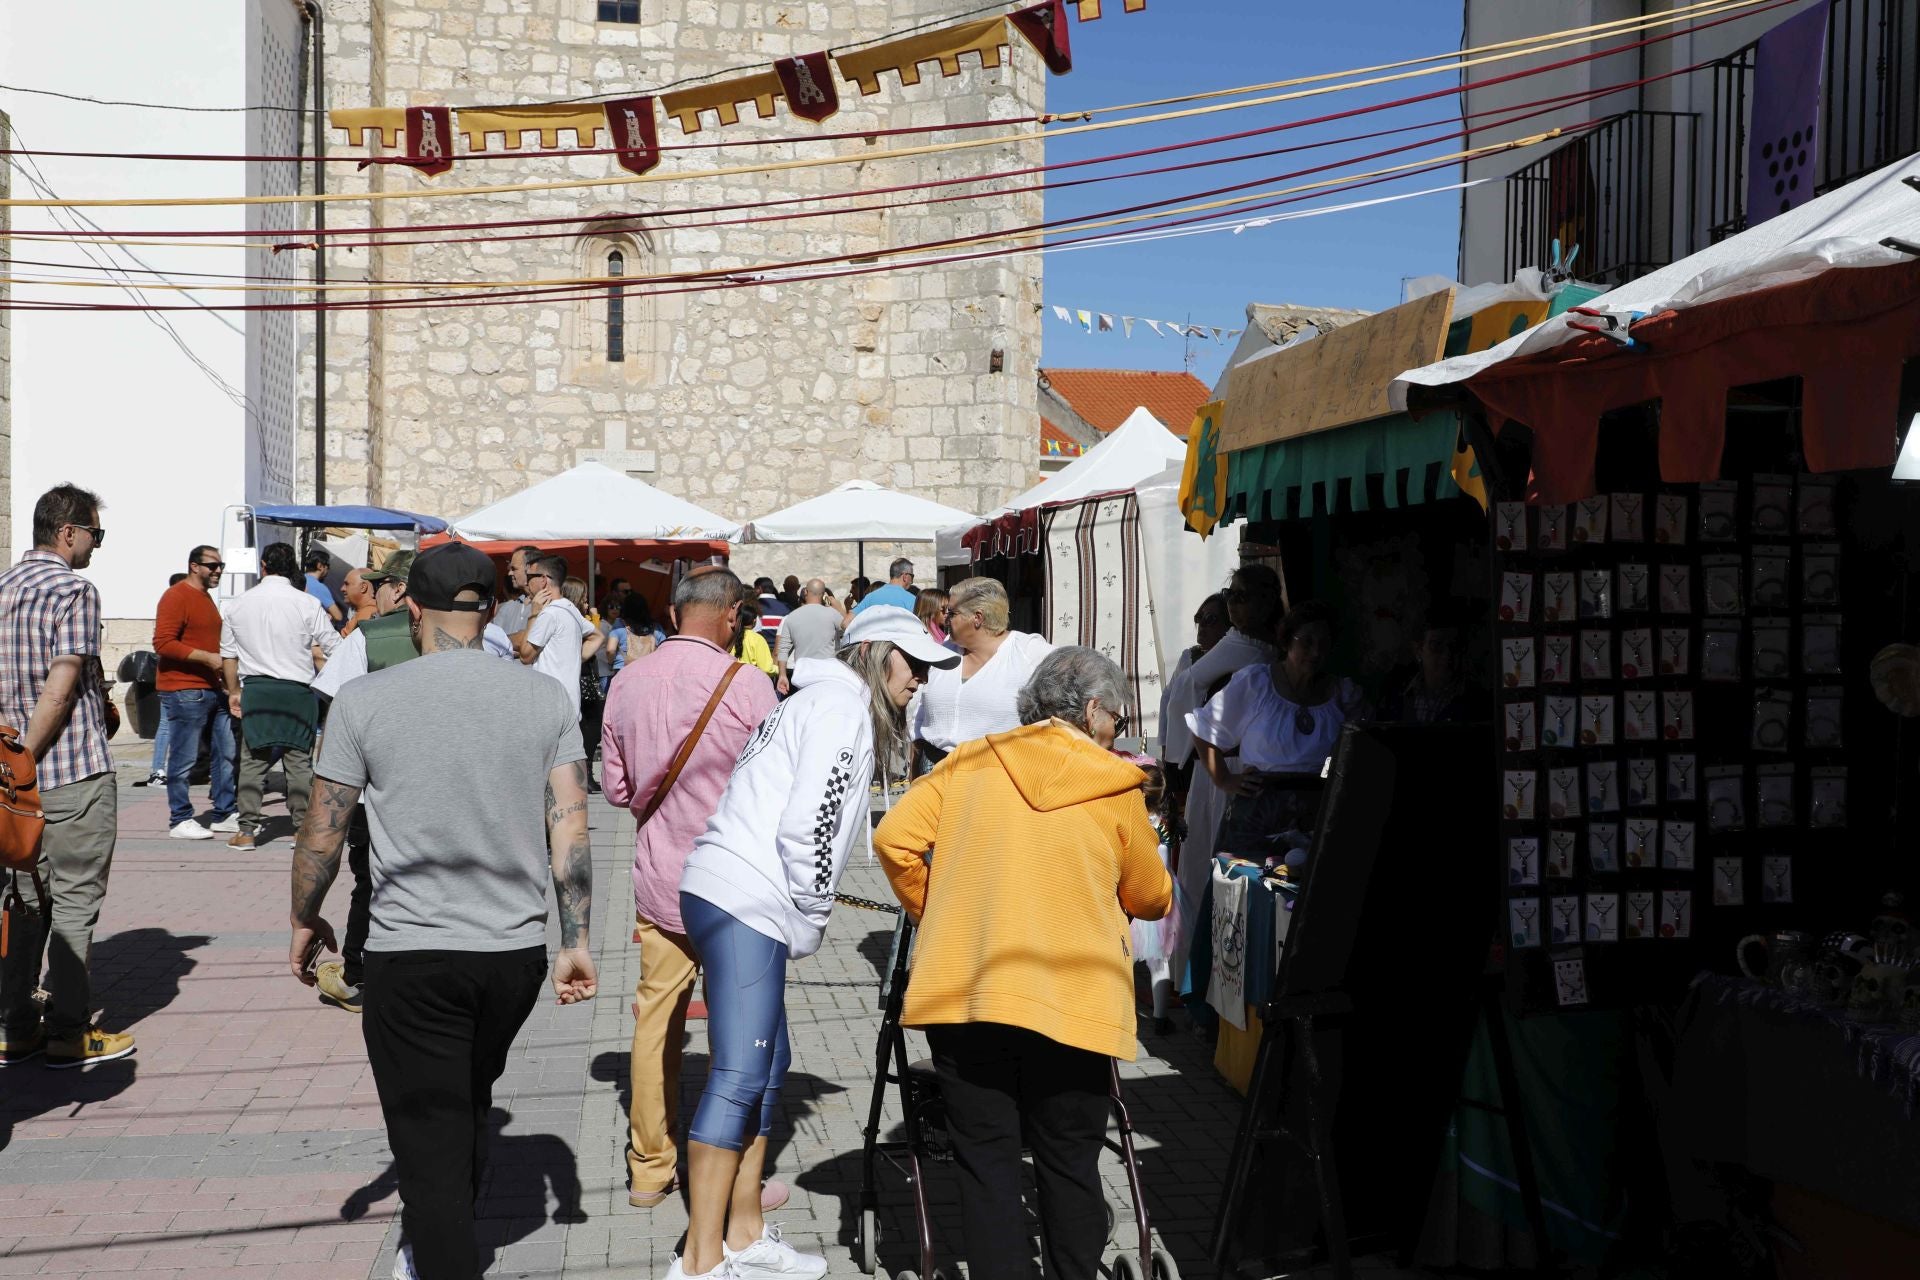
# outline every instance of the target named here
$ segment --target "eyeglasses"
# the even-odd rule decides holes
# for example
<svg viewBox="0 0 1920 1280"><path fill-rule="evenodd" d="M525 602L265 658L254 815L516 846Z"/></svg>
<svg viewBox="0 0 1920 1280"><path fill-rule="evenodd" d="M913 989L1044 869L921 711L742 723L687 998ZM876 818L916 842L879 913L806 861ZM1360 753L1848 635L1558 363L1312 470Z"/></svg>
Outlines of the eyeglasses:
<svg viewBox="0 0 1920 1280"><path fill-rule="evenodd" d="M67 527L85 530L91 535L93 541L96 546L103 545L106 530L100 527L72 524Z"/></svg>
<svg viewBox="0 0 1920 1280"><path fill-rule="evenodd" d="M202 561L193 563L198 567L205 568L214 573L218 574L224 570L225 566L224 561L219 561L209 562Z"/></svg>
<svg viewBox="0 0 1920 1280"><path fill-rule="evenodd" d="M1131 724L1130 713L1122 712L1114 717L1114 731L1116 736L1125 736Z"/></svg>

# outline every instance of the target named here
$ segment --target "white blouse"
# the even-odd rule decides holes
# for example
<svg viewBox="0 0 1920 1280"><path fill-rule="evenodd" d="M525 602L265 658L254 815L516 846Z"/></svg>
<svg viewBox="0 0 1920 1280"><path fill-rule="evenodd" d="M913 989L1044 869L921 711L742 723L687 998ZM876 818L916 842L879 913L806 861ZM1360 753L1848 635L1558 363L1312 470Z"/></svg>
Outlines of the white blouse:
<svg viewBox="0 0 1920 1280"><path fill-rule="evenodd" d="M947 752L966 742L1019 727L1016 697L1037 666L1053 648L1046 640L1034 634L1009 631L992 657L970 677L961 678L960 663L949 669L932 669L929 679L916 695L910 718L913 736Z"/></svg>
<svg viewBox="0 0 1920 1280"><path fill-rule="evenodd" d="M1207 702L1207 690L1220 680L1251 664L1266 665L1276 658L1276 648L1271 644L1256 640L1237 629L1231 630L1205 655L1179 669L1169 682L1161 722L1161 758L1175 765L1185 765L1194 753L1188 714Z"/></svg>
<svg viewBox="0 0 1920 1280"><path fill-rule="evenodd" d="M1344 725L1362 704L1359 690L1351 680L1339 679L1332 697L1318 705L1304 706L1279 695L1269 664L1243 667L1213 699L1188 715L1188 726L1195 737L1221 750L1238 749L1242 769L1281 773L1318 773L1331 755Z"/></svg>

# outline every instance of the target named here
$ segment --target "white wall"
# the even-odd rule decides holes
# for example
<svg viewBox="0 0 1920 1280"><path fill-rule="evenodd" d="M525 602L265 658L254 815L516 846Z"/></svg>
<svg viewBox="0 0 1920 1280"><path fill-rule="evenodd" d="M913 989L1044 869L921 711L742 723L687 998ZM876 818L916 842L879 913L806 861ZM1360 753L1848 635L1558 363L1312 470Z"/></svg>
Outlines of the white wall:
<svg viewBox="0 0 1920 1280"><path fill-rule="evenodd" d="M9 559L31 545L31 507L44 489L67 480L100 493L109 537L87 574L99 585L107 618L149 618L170 574L182 570L190 546L215 539L222 506L242 500L244 413L152 318L140 313L15 312L13 319L13 544ZM228 107L245 103L244 0L97 0L81 9L7 1L0 4L0 82L103 98ZM0 90L0 108L12 117L16 147L89 151L243 152L247 138L243 113L202 114L94 105ZM238 193L245 189L244 165L36 158L46 181L65 199ZM244 316L178 312L163 315L184 345L237 391L245 387ZM241 274L247 270L243 250L140 246L91 249L93 256L162 270ZM236 229L244 223L240 208L76 210L108 229ZM15 285L14 298L129 302L122 290ZM70 264L88 261L76 246L14 240L14 257ZM59 225L66 211L14 209L15 231ZM14 276L61 274L63 269L14 264ZM176 304L190 296L152 291L149 300ZM36 195L16 170L13 197ZM203 301L239 301L245 295L208 292Z"/></svg>
<svg viewBox="0 0 1920 1280"><path fill-rule="evenodd" d="M1634 80L1726 56L1807 6L1800 5L1758 13L1613 56L1465 93L1466 111L1473 113ZM1463 47L1475 47L1680 8L1679 0L1466 0ZM1700 113L1703 149L1711 106L1705 70L1571 106L1521 122L1474 132L1468 145L1478 147L1637 108ZM1460 279L1471 285L1503 278L1505 252L1506 188L1497 180L1463 192ZM1592 52L1577 46L1522 58L1484 64L1465 73L1467 80L1482 80ZM1468 163L1467 177L1502 177L1541 158L1555 143ZM1595 47L1611 47L1666 34L1677 28L1663 27L1630 34L1602 34Z"/></svg>

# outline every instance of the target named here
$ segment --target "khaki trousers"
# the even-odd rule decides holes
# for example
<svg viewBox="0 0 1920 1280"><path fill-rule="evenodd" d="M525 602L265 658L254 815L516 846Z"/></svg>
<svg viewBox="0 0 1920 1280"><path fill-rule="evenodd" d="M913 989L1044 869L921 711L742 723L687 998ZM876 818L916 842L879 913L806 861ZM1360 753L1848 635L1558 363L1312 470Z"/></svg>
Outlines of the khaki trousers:
<svg viewBox="0 0 1920 1280"><path fill-rule="evenodd" d="M44 1019L49 1038L64 1039L82 1035L93 1020L89 967L91 942L106 893L117 834L117 796L115 774L108 772L43 792L41 797L47 825L37 865L50 893L50 921L40 918L38 895L23 873L20 888L26 910L15 921L8 955L0 969L0 1015L9 1039L27 1036L38 1014L30 999L40 979L43 949L48 1002Z"/></svg>
<svg viewBox="0 0 1920 1280"><path fill-rule="evenodd" d="M634 937L641 950L641 971L633 1007L636 1020L630 1055L630 1132L627 1153L630 1189L635 1194L657 1193L673 1185L676 1177L679 1089L687 1013L698 968L697 957L687 937L661 929L637 916Z"/></svg>

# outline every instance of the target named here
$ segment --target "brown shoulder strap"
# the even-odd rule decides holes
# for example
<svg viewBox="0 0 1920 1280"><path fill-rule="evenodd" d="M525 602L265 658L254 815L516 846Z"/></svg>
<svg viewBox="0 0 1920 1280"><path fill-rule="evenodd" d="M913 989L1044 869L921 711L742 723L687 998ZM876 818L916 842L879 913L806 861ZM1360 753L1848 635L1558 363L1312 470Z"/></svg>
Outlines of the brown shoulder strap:
<svg viewBox="0 0 1920 1280"><path fill-rule="evenodd" d="M710 696L702 712L686 738L676 752L660 784L656 789L638 820L638 826L644 826L657 811L673 787L735 676L747 664L737 661L730 665Z"/></svg>

